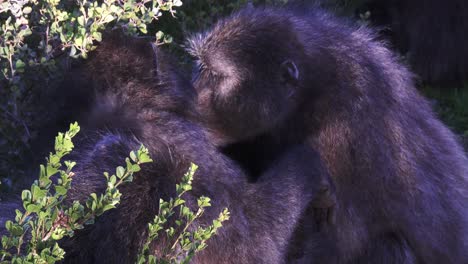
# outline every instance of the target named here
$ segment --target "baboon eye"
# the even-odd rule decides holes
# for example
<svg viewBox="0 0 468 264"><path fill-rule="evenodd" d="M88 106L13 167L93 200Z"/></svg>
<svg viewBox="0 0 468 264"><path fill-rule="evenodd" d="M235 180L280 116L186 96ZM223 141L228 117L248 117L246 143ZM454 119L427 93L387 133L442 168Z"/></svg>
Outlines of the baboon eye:
<svg viewBox="0 0 468 264"><path fill-rule="evenodd" d="M299 71L297 66L294 62L290 60L286 60L281 64L281 68L282 74L281 76L284 81L297 80L299 79Z"/></svg>

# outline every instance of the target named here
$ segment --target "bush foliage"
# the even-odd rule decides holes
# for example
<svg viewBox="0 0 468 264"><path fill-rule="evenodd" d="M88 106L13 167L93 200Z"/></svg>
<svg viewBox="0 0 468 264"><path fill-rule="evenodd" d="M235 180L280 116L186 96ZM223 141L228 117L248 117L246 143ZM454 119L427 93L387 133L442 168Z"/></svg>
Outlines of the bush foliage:
<svg viewBox="0 0 468 264"><path fill-rule="evenodd" d="M63 161L64 157L74 149L72 138L79 132L80 128L77 123L71 125L69 131L63 133L59 133L55 140L55 153L50 154L45 165L41 165L39 177L32 185L30 190L24 190L21 197L24 210L17 209L14 221L6 221L6 228L9 234L1 238L0 263L54 263L63 259L66 253L59 245L62 238L73 236L75 231L94 223L95 219L107 211L116 208L120 201L122 195L118 188L123 184L132 182L135 173L141 170L141 165L152 161L146 148L142 145L139 150L130 152L129 156L125 160L126 167L121 166L117 167L114 174L104 173L104 177L107 183L106 190L101 194L91 193L88 198L83 204L76 200L71 203L64 203L71 186L74 174L73 169L77 162L72 161ZM159 213L155 216L154 221L148 224L148 237L140 252L137 263L187 263L195 254L207 247L206 243L216 232L229 217L229 212L226 208L211 225L204 227L194 227L194 221L202 216L206 207L210 207L210 198L201 196L198 200L198 209L195 213L185 205L184 194L192 189L192 182L197 166L193 164L190 169L176 186L177 197L168 201L160 200ZM150 245L160 234L162 230L166 233L168 239L171 243L162 250L163 254L159 256L153 255L150 249ZM176 216L175 226L167 226L169 218Z"/></svg>
<svg viewBox="0 0 468 264"><path fill-rule="evenodd" d="M0 80L0 134L4 137L0 142L0 157L2 161L0 165L0 175L12 174L20 162L35 135L35 128L39 125L33 120L44 120L43 116L38 116L38 112L45 112L34 107L34 103L47 88L47 84L53 82L58 76L63 67L61 60L68 55L74 58L86 58L89 52L95 49L97 42L101 41L103 30L111 28L122 28L130 34L147 33L147 26L162 16L164 11L175 16L175 8L183 5L180 0L163 1L159 0L107 0L103 1L85 0L8 0L0 3L0 67L1 71ZM159 42L169 42L169 38L162 33L158 33Z"/></svg>
<svg viewBox="0 0 468 264"><path fill-rule="evenodd" d="M141 250L138 259L138 264L149 263L188 263L193 256L198 252L206 248L206 243L217 231L221 227L223 222L229 219L230 214L227 208L222 211L217 219L213 220L212 224L206 227L198 227L193 231L189 231L195 221L201 217L205 211L205 208L211 206L210 202L210 198L202 196L197 201L199 209L195 212L185 205L185 201L182 196L192 189L192 183L194 174L197 168L193 163L189 170L182 179L180 184L176 184L176 189L177 197L168 201L160 200L159 211L153 221L148 224L148 237ZM152 241L158 238L159 234L163 229L166 234L169 242L166 247L161 250L163 257L158 257L150 253L149 247ZM169 219L178 211L179 213L175 222L175 227L165 227Z"/></svg>
<svg viewBox="0 0 468 264"><path fill-rule="evenodd" d="M48 89L61 80L61 72L69 66L68 58L86 57L95 47L102 37L102 32L108 29L122 28L130 34L139 34L156 36L158 43L170 43L174 40L175 44L170 47L180 56L182 64L188 64L189 60L181 47L186 33L206 28L219 18L250 2L257 4L284 4L288 0L208 0L204 1L186 0L182 6L182 0L106 0L102 1L90 0L8 0L0 2L0 66L0 81L0 182L12 183L24 173L23 167L25 159L31 158L31 142L37 139L39 128L48 120L53 120L54 113L49 113L48 103L37 103L49 96Z"/></svg>
<svg viewBox="0 0 468 264"><path fill-rule="evenodd" d="M46 96L50 85L60 80L61 74L67 67L69 58L86 58L102 39L104 30L120 28L129 34L153 35L158 44L176 43L170 47L180 55L182 64L190 63L182 48L186 33L205 29L221 17L249 3L258 4L284 4L288 0L185 0L183 6L180 0L6 0L0 3L0 182L12 182L23 175L26 157L31 154L30 143L37 137L38 129L50 113L38 104L39 98ZM49 156L45 165L41 166L39 178L30 188L22 193L23 210L17 210L15 219L6 223L9 234L1 239L0 263L52 263L63 258L65 253L60 247L58 241L65 236L72 236L74 231L92 223L96 217L113 208L119 203L121 195L118 189L120 185L132 181L133 174L139 171L141 164L150 161L147 149L143 148L131 153L124 166L118 167L113 175L104 174L108 185L103 194L90 194L88 201L82 204L77 201L66 207L63 203L72 181L74 162L60 160L73 149L72 139L80 129L74 123L68 132L58 135L55 144L55 153ZM148 239L141 250L138 263L165 263L186 262L197 252L207 246L206 242L229 217L227 209L208 227L189 228L197 218L201 217L210 200L206 197L199 197L197 210L193 212L186 206L182 195L191 189L191 182L197 166L192 166L177 187L177 197L166 201L161 200L159 213L148 226ZM426 93L439 101L436 105L442 118L468 138L468 125L465 91L458 91L450 95L441 95L434 89L428 89ZM343 14L351 14L368 0L329 0L328 5L334 7L340 6ZM152 241L160 236L160 232L167 235L172 244L164 250L165 254L158 257L151 254L149 247ZM176 217L176 227L166 226L170 217Z"/></svg>
<svg viewBox="0 0 468 264"><path fill-rule="evenodd" d="M153 34L157 44L170 43L173 37L158 30L154 23L166 13L172 18L177 14L175 9L182 5L181 0L106 0L102 1L84 0L9 0L0 3L0 72L0 150L0 179L21 171L18 167L36 131L39 109L32 103L48 88L47 84L59 80L60 74L66 67L66 58L86 58L102 39L102 33L107 29L121 28L129 34ZM61 161L73 148L72 138L80 131L78 124L72 124L69 131L58 135L55 142L55 153L49 156L45 165L41 165L39 179L34 182L30 189L22 192L23 210L17 209L14 221L7 221L6 226L9 235L1 238L0 263L53 263L64 258L65 252L58 246L61 238L73 235L75 231L93 223L95 218L116 207L121 197L118 186L132 181L134 173L140 171L140 164L151 161L146 148L142 147L137 151L131 152L125 167L119 166L113 175L103 173L108 187L103 194L91 194L84 204L74 200L69 206L63 203L71 186L75 161ZM191 189L191 184L196 168L195 164L177 186L177 197L166 202L161 199L159 213L148 226L149 235L138 259L138 263L186 263L199 251L206 247L206 242L230 216L226 208L210 226L193 228L194 221L203 215L205 208L210 206L210 198L201 196L198 200L199 209L193 213L186 205L182 195ZM148 247L159 235L159 231L164 231L172 243L162 256L154 256ZM169 217L176 217L175 227L167 226Z"/></svg>
<svg viewBox="0 0 468 264"><path fill-rule="evenodd" d="M85 204L75 201L69 206L65 205L64 201L70 188L74 174L72 170L76 163L72 161L62 161L63 157L70 153L74 147L72 139L79 131L80 127L76 123L71 125L69 131L63 133L59 133L55 140L55 153L50 154L45 165L40 166L39 178L34 182L29 190L24 190L21 196L24 212L17 209L14 221L7 221L5 226L10 235L1 237L2 247L0 253L1 261L7 263L53 263L64 258L65 253L56 242L66 236L73 236L75 230L82 229L85 225L94 223L94 219L108 210L113 209L120 202L121 194L118 189L121 184L132 181L134 173L140 171L140 165L152 161L148 154L148 150L142 146L137 152L130 152L130 158L125 159L126 167L117 167L115 174L110 176L107 172L103 173L108 183L104 193L99 195L94 193L91 194Z"/></svg>

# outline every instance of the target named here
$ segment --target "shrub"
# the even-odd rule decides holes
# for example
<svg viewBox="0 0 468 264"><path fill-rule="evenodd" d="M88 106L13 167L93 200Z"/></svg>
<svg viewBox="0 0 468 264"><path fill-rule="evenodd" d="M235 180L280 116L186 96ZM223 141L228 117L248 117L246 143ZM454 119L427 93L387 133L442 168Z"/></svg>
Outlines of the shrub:
<svg viewBox="0 0 468 264"><path fill-rule="evenodd" d="M198 199L197 203L199 208L196 212L191 211L185 204L185 200L181 196L192 189L192 185L193 176L197 168L193 163L192 166L182 179L180 184L176 184L176 189L177 197L168 201L160 200L158 213L152 222L148 224L148 237L142 248L137 261L138 264L149 263L188 263L193 256L198 252L206 248L206 243L217 231L221 227L223 222L229 219L229 212L226 207L220 214L218 218L213 221L212 225L205 227L199 227L190 233L189 229L197 219L203 215L205 208L211 206L210 202L210 198L202 196ZM170 242L167 247L162 250L163 255L159 257L151 254L149 250L150 245L159 235L163 229ZM178 211L178 220L175 220L175 227L164 227L168 223L168 219L174 215Z"/></svg>
<svg viewBox="0 0 468 264"><path fill-rule="evenodd" d="M173 16L177 12L173 9L182 5L181 0L106 0L102 1L84 0L10 0L0 3L0 70L0 133L3 137L0 141L0 178L21 172L19 166L25 158L26 151L40 124L33 121L43 122L48 114L47 109L40 109L33 103L43 94L50 84L59 81L61 72L67 64L65 57L86 58L101 40L103 30L113 28L122 28L129 34L155 34L158 43L171 43L171 36L155 29L152 22L161 18L165 12ZM73 149L72 139L79 130L79 125L73 124L68 132L56 136L55 153L50 155L46 164L41 166L39 179L34 182L30 190L23 190L22 197L24 211L17 209L14 221L7 221L6 226L9 235L2 237L2 248L0 252L0 263L53 263L63 258L65 253L59 246L61 237L73 236L74 231L94 222L95 218L119 204L121 195L117 187L124 183L131 182L134 173L140 171L140 164L151 161L146 148L142 147L127 158L125 167L118 167L114 175L104 174L108 189L102 194L91 194L84 205L75 200L69 207L63 203L72 182L74 162L60 160ZM192 232L187 231L211 203L208 197L200 197L198 201L199 208L195 213L184 205L183 194L191 189L191 182L197 166L193 166L177 187L177 198L167 201L160 200L160 212L149 226L149 237L139 256L138 263L160 263L187 262L197 252L206 247L206 242L230 215L226 208L209 227L198 227ZM149 244L164 230L172 244L159 259L149 251ZM166 226L169 217L177 217L175 227Z"/></svg>
<svg viewBox="0 0 468 264"><path fill-rule="evenodd" d="M30 141L35 135L41 122L47 119L48 113L47 109L38 109L37 102L46 92L47 86L57 80L64 65L64 58L68 55L74 58L80 57L85 58L88 54L102 38L102 31L111 28L122 28L130 34L147 33L147 25L160 18L164 12L175 14L174 8L182 5L181 0L170 0L166 1L156 0L106 0L102 1L86 0L9 0L0 2L0 76L0 138L0 177L19 172L16 169L26 157ZM171 38L161 33L156 34L161 43L169 42Z"/></svg>
<svg viewBox="0 0 468 264"><path fill-rule="evenodd" d="M74 147L72 139L79 131L80 127L76 123L71 125L69 131L63 133L59 133L55 140L55 153L50 154L45 165L41 165L39 177L32 185L30 190L24 190L21 197L24 211L17 209L14 221L7 221L5 227L10 234L1 238L0 263L53 263L63 259L66 253L59 247L60 239L66 236L73 236L75 231L81 229L86 225L93 224L95 219L107 211L115 208L119 203L122 195L118 189L120 185L131 182L135 173L141 170L140 165L145 163L152 162L148 150L142 145L138 151L130 151L129 158L125 159L126 166L117 167L114 174L104 173L107 184L106 190L101 194L91 193L84 204L74 200L70 205L63 203L70 189L74 174L73 169L77 162L61 160L71 152ZM194 212L184 205L185 201L181 196L192 189L192 182L197 166L193 164L190 169L176 186L177 197L168 201L160 200L159 212L152 223L148 224L149 231L147 240L142 249L136 262L141 263L187 263L195 254L206 247L206 241L211 238L222 225L223 221L229 219L229 213L226 208L219 216L209 227L198 227L192 232L188 231L194 221L203 215L205 208L210 206L210 198L201 196L198 200L199 209ZM168 241L172 241L169 247L164 250L164 255L156 257L149 249L149 245L157 238L160 230L164 230L168 237ZM175 226L167 226L168 219L174 216L177 208L179 213L175 221Z"/></svg>

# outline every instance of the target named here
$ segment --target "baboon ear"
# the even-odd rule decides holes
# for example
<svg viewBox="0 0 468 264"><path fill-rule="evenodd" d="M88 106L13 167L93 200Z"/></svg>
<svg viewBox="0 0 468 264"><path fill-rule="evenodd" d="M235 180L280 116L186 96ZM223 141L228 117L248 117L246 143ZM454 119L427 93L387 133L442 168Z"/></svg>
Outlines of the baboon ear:
<svg viewBox="0 0 468 264"><path fill-rule="evenodd" d="M285 60L281 65L281 76L282 82L287 83L291 82L295 82L299 80L300 73L298 68L294 62L290 60Z"/></svg>

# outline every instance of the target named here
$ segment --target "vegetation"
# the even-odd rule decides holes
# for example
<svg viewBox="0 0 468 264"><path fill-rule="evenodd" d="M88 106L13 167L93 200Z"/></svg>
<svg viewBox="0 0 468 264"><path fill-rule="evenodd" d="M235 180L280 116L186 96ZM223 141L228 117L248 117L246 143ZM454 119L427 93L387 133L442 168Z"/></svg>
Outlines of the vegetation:
<svg viewBox="0 0 468 264"><path fill-rule="evenodd" d="M107 0L103 1L85 0L74 1L70 0L7 0L0 3L0 67L1 71L0 80L0 135L4 138L0 142L0 178L19 172L14 169L22 165L21 161L26 155L31 141L37 133L37 128L41 124L34 120L46 120L47 109L39 109L35 106L38 99L46 94L48 85L58 79L63 68L63 57L86 58L89 52L95 49L97 42L101 41L103 30L111 28L121 28L130 34L147 33L147 25L160 18L164 12L175 15L175 8L183 5L180 0L161 1L157 0ZM171 42L169 38L162 33L156 33L159 43Z"/></svg>
<svg viewBox="0 0 468 264"><path fill-rule="evenodd" d="M59 133L55 140L55 153L50 154L45 165L41 165L39 177L32 185L30 190L24 190L21 197L23 204L24 212L17 210L15 220L6 222L6 228L10 235L2 237L2 247L0 254L2 262L21 263L53 263L64 258L65 253L56 242L66 236L73 236L75 230L81 229L86 225L94 223L94 219L109 210L114 208L120 202L121 194L117 188L122 184L132 181L134 173L140 171L140 165L152 161L148 154L148 150L142 146L137 152L130 152L130 158L125 159L126 167L117 167L115 174L110 176L107 172L103 173L107 182L107 187L104 193L99 195L92 192L84 205L77 201L68 206L64 202L70 189L74 174L72 170L77 162L67 161L62 162L62 158L71 152L74 147L72 139L79 131L80 127L76 123L71 125L69 131L63 133Z"/></svg>
<svg viewBox="0 0 468 264"><path fill-rule="evenodd" d="M221 227L223 222L229 219L230 214L227 208L222 211L217 219L213 220L212 225L205 227L198 227L193 231L189 231L194 222L202 216L205 211L205 208L211 206L210 202L210 198L202 196L198 199L197 203L199 208L196 212L191 211L185 204L185 200L181 196L192 189L192 185L193 176L197 168L193 163L191 167L184 176L180 184L176 184L177 197L168 201L160 200L159 212L151 223L148 224L148 237L140 252L138 260L138 264L149 263L188 263L193 256L198 252L206 248L206 243L217 231ZM150 243L159 237L159 231L164 230L170 243L162 251L162 257L158 257L150 253L149 249ZM175 221L176 228L173 227L163 228L168 223L168 219L174 215L177 211L179 212L178 217Z"/></svg>
<svg viewBox="0 0 468 264"><path fill-rule="evenodd" d="M432 87L424 87L422 91L433 103L433 105L439 116L448 126L461 136L463 142L466 148L468 148L468 89L464 88L452 89L445 89L443 90Z"/></svg>
<svg viewBox="0 0 468 264"><path fill-rule="evenodd" d="M89 0L7 0L0 3L0 67L2 74L0 74L0 183L14 183L17 178L25 177L23 168L26 161L32 158L31 143L37 140L39 128L48 120L54 120L54 112L50 113L48 98L50 93L49 89L59 82L63 72L69 65L69 58L86 58L102 38L102 31L119 28L130 34L139 34L155 36L159 44L175 42L170 48L180 56L182 65L189 65L189 60L182 48L185 33L207 27L219 18L248 3L250 0L210 0L204 1L186 0L183 6L181 0L107 0L101 1ZM282 4L288 0L253 0L253 4Z"/></svg>
<svg viewBox="0 0 468 264"><path fill-rule="evenodd" d="M107 211L116 208L120 201L122 195L118 188L123 184L132 182L135 173L140 171L142 164L152 162L147 149L142 145L138 151L130 151L129 158L125 159L126 166L117 167L114 174L104 173L104 177L107 183L107 187L103 194L92 193L83 205L78 200L71 203L64 203L74 175L73 168L77 162L61 160L74 149L72 138L79 132L80 128L76 123L71 125L69 131L63 133L59 133L55 140L55 153L50 154L45 165L41 165L39 177L32 185L30 190L24 190L21 197L24 211L17 209L14 221L6 221L6 228L10 235L1 238L0 263L54 263L63 259L66 253L60 247L60 240L65 237L73 236L75 231L94 223L95 218ZM148 224L148 236L136 263L187 263L196 253L207 247L206 243L229 218L229 212L226 208L212 224L206 227L198 227L192 232L194 222L202 216L206 207L210 207L210 198L201 196L198 200L198 209L195 213L187 207L182 196L192 189L192 182L197 166L193 164L190 169L176 186L177 197L168 201L160 200L159 213L155 217L153 222ZM150 244L158 237L160 230L164 230L171 244L163 250L162 256L154 256L150 250ZM174 216L177 210L179 214L175 220L175 226L167 226L169 219Z"/></svg>
<svg viewBox="0 0 468 264"><path fill-rule="evenodd" d="M119 28L132 35L140 34L154 36L158 44L175 43L169 47L180 56L182 64L189 65L189 60L182 48L186 33L201 30L213 24L217 19L250 2L254 4L284 4L288 0L185 0L183 6L181 0L12 0L0 1L0 138L0 182L13 182L17 179L23 177L25 164L31 154L30 145L37 137L38 129L47 118L53 118L45 104L36 103L48 95L48 89L60 80L61 74L67 67L69 59L86 58L95 48L102 39L104 30ZM68 132L58 134L55 143L55 153L49 156L46 164L41 166L39 177L29 189L22 192L23 210L17 210L15 219L5 224L9 234L1 239L0 263L52 263L63 258L65 252L59 247L61 238L73 235L75 231L93 223L95 218L118 205L121 197L118 187L132 181L133 173L140 171L140 165L151 161L146 148L142 147L138 150L130 153L130 157L126 159L126 166L118 167L113 175L104 173L108 188L101 194L91 194L85 204L75 201L69 206L62 204L72 183L74 161L61 161L73 148L72 138L79 132L79 125L73 124ZM202 216L206 207L210 205L209 197L198 198L198 209L194 212L187 207L182 196L191 189L191 184L196 168L194 164L176 187L177 196L167 201L161 200L159 213L148 226L148 239L141 251L137 263L170 263L187 262L197 252L206 247L206 242L229 217L227 209L208 227L193 227L195 220ZM443 120L464 138L468 147L468 91L462 88L442 91L436 88L425 87L422 92L434 100L434 106ZM164 232L172 243L164 251L163 256L154 256L149 249L152 242L159 237ZM367 0L334 0L329 3L341 6L344 13L349 14ZM175 217L175 226L167 226L171 217Z"/></svg>
<svg viewBox="0 0 468 264"><path fill-rule="evenodd" d="M84 0L73 1L67 0L9 0L0 3L0 70L0 136L0 178L9 179L11 175L21 174L20 166L37 131L38 124L33 120L43 120L39 113L47 115L33 104L41 95L46 94L50 83L59 82L67 58L86 58L101 40L104 29L120 28L129 34L151 34L156 37L157 44L172 43L172 37L158 30L153 23L167 13L171 18L177 14L175 8L183 5L180 0L161 1L157 0L106 0L102 1ZM74 200L69 206L64 203L72 182L74 161L61 161L73 148L72 138L80 131L78 124L72 124L69 131L58 135L55 142L55 153L50 155L45 165L41 165L39 179L34 182L30 189L22 192L23 211L17 209L15 220L5 223L9 234L1 239L0 263L53 263L64 258L65 252L58 246L61 238L73 235L75 231L93 223L95 218L118 205L121 197L118 187L122 184L132 181L134 173L140 171L140 164L151 161L146 148L142 147L126 159L126 167L117 167L114 175L104 174L108 187L103 194L91 194L84 204ZM159 213L148 226L149 235L138 259L138 263L163 263L188 262L195 253L206 248L206 242L222 226L222 222L230 218L226 208L210 226L193 228L194 221L203 215L205 208L210 206L210 198L201 196L198 200L199 209L193 213L185 204L182 195L191 189L191 184L196 168L194 164L177 186L177 197L166 202L161 199ZM173 243L161 256L154 256L148 248L162 229ZM176 218L174 227L166 226L170 217Z"/></svg>

